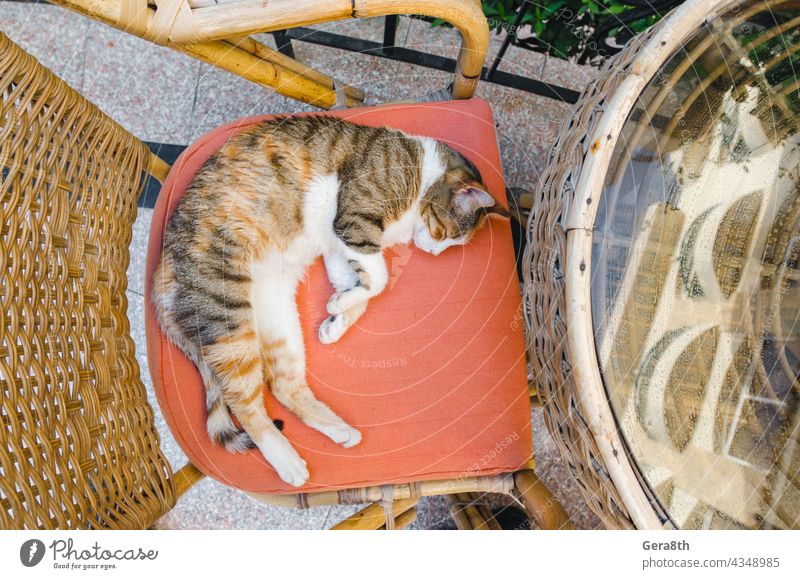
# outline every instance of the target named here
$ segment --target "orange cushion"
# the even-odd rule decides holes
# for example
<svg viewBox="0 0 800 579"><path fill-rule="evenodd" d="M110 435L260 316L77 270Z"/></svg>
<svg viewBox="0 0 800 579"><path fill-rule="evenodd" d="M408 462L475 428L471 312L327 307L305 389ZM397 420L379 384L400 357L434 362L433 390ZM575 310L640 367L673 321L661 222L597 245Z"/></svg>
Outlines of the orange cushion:
<svg viewBox="0 0 800 579"><path fill-rule="evenodd" d="M371 301L364 317L337 343L326 346L318 342L317 329L327 315L325 305L332 292L321 260L314 264L297 294L307 351L309 383L316 395L364 435L360 445L346 450L305 425L266 392L265 403L272 418L284 420L284 432L308 463L311 478L301 492L509 472L522 467L531 456L530 417L520 299L510 227L506 221L492 219L467 247L454 247L435 257L408 246L385 251L391 280L385 292ZM149 366L161 408L175 437L191 461L206 474L230 486L257 493L286 493L299 492L279 479L257 450L235 455L212 443L207 435L204 386L193 364L161 334L147 290L146 321ZM459 149L478 166L491 193L505 204L504 185L491 110L486 102L476 100L383 106L325 113L367 125L396 127L409 133L433 136ZM162 188L153 216L147 261L146 284L148 289L159 258L166 221L201 164L233 134L270 116L243 119L212 131L191 145L176 162Z"/></svg>

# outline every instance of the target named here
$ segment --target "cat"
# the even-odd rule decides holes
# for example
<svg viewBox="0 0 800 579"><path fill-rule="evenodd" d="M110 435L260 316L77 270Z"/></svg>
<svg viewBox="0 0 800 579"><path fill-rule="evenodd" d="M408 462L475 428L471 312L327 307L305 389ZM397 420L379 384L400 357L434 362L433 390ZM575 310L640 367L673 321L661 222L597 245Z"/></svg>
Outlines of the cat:
<svg viewBox="0 0 800 579"><path fill-rule="evenodd" d="M205 384L208 413L207 428L211 439L233 452L257 447L282 480L297 488L309 480L308 466L267 414L262 398L265 381L277 399L307 424L348 449L361 441L361 434L315 397L306 381L304 344L295 298L296 289L308 266L321 255L334 292L327 305L329 316L319 328L319 339L327 345L336 341L363 315L369 300L383 291L389 277L381 249L413 241L417 247L436 256L450 246L465 244L492 214L508 217L506 210L488 193L475 166L455 150L432 138L412 136L395 129L368 127L326 116L302 116L267 120L237 134L203 163L166 225L161 258L153 279L152 297L162 330L196 365ZM238 420L243 430L236 427L231 414Z"/></svg>

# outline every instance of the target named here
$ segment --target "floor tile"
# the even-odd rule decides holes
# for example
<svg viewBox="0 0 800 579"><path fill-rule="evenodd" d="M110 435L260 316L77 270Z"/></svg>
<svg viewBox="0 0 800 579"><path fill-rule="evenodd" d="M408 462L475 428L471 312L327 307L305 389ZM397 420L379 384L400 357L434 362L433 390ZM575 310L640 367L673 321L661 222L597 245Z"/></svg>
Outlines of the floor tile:
<svg viewBox="0 0 800 579"><path fill-rule="evenodd" d="M408 527L410 530L419 529L452 530L456 528L455 524L450 514L446 499L442 496L436 496L432 497L423 497L417 505L417 521Z"/></svg>
<svg viewBox="0 0 800 579"><path fill-rule="evenodd" d="M568 61L551 56L549 56L545 65L544 74L552 83L579 91L582 91L598 74L598 69L590 66L579 66Z"/></svg>
<svg viewBox="0 0 800 579"><path fill-rule="evenodd" d="M347 83L364 91L367 97L366 101L368 105L421 99L430 93L447 86L451 79L451 74L405 63L368 55L306 44L299 47L299 51L303 54L310 65L321 69Z"/></svg>
<svg viewBox="0 0 800 579"><path fill-rule="evenodd" d="M364 505L335 505L328 508L328 512L325 520L320 528L323 529L329 529L349 517L356 513L364 508Z"/></svg>
<svg viewBox="0 0 800 579"><path fill-rule="evenodd" d="M60 7L44 4L30 4L0 1L0 30L76 90L81 91L84 65L87 54L86 49L91 33L100 25L85 17Z"/></svg>
<svg viewBox="0 0 800 579"><path fill-rule="evenodd" d="M171 49L159 46L107 26L101 26L87 43L87 58L82 93L118 122L142 140L178 144L188 144L190 135L190 126L200 63L196 60Z"/></svg>
<svg viewBox="0 0 800 579"><path fill-rule="evenodd" d="M497 127L496 131L507 184L514 187L522 187L532 190L536 187L546 165L547 157L555 140L561 125L570 113L570 106L555 100L488 83L480 83L476 94L491 103Z"/></svg>
<svg viewBox="0 0 800 579"><path fill-rule="evenodd" d="M190 124L190 142L217 127L240 118L265 114L272 114L289 112L314 111L319 109L293 100L276 93L274 90L253 83L219 68L202 63L200 67L194 108Z"/></svg>
<svg viewBox="0 0 800 579"><path fill-rule="evenodd" d="M225 486L211 479L206 478L201 481L180 498L176 506L158 521L156 527L162 529L265 529L274 530L321 529L328 515L329 507L317 507L304 510L264 505L238 491Z"/></svg>

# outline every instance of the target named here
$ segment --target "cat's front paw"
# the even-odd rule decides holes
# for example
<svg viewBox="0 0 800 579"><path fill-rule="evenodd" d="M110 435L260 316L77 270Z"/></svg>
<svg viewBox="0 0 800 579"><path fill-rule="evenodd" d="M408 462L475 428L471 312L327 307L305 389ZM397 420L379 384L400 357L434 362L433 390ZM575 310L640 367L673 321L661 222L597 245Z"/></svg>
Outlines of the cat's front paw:
<svg viewBox="0 0 800 579"><path fill-rule="evenodd" d="M347 329L344 315L339 315L331 316L325 320L319 329L319 338L321 343L326 344L331 344L339 340L343 335Z"/></svg>
<svg viewBox="0 0 800 579"><path fill-rule="evenodd" d="M343 423L325 428L323 431L330 439L346 448L350 448L360 443L362 436L358 430L344 423Z"/></svg>
<svg viewBox="0 0 800 579"><path fill-rule="evenodd" d="M342 303L346 294L349 290L345 290L343 291L334 293L330 298L327 304L326 308L329 314L330 314L334 317L344 312L344 308L342 307Z"/></svg>
<svg viewBox="0 0 800 579"><path fill-rule="evenodd" d="M368 300L370 296L368 292L363 287L357 286L343 291L334 293L329 300L327 306L327 312L333 316L337 316L345 312L349 309L359 304Z"/></svg>

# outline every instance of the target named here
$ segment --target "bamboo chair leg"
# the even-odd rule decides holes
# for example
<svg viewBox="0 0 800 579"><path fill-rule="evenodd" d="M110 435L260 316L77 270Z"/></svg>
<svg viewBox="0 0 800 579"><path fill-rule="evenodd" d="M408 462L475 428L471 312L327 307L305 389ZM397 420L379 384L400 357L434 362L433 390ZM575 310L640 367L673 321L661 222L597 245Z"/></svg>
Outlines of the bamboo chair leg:
<svg viewBox="0 0 800 579"><path fill-rule="evenodd" d="M383 506L377 503L373 503L346 519L331 528L334 530L374 530L384 528L386 520ZM392 511L395 521L395 528L399 528L400 516L413 509L413 520L403 519L406 526L412 523L416 518L416 509L414 508L419 499L414 499L402 499L394 501Z"/></svg>
<svg viewBox="0 0 800 579"><path fill-rule="evenodd" d="M198 482L203 479L205 475L191 463L186 464L174 474L174 481L176 489L176 501L192 487Z"/></svg>
<svg viewBox="0 0 800 579"><path fill-rule="evenodd" d="M469 519L464 511L458 503L458 501L451 495L447 495L448 506L449 506L451 514L458 530L474 530Z"/></svg>
<svg viewBox="0 0 800 579"><path fill-rule="evenodd" d="M500 526L491 513L486 505L482 503L481 495L474 493L456 493L446 497L451 513L459 530L501 530Z"/></svg>
<svg viewBox="0 0 800 579"><path fill-rule="evenodd" d="M171 168L171 166L153 153L150 154L148 171L153 177L163 184Z"/></svg>
<svg viewBox="0 0 800 579"><path fill-rule="evenodd" d="M481 502L475 506L483 520L486 521L486 527L479 528L479 530L503 530L499 523L491 512L486 504Z"/></svg>
<svg viewBox="0 0 800 579"><path fill-rule="evenodd" d="M331 88L290 70L279 64L268 61L226 41L211 41L202 43L182 45L170 45L170 47L210 64L221 68L257 84L270 88L284 96L326 109L329 109L336 105L336 92Z"/></svg>
<svg viewBox="0 0 800 579"><path fill-rule="evenodd" d="M234 37L226 41L257 57L282 67L291 72L308 79L330 90L335 90L335 79L297 60L270 48L250 37ZM361 105L366 98L364 92L358 89L342 83L341 85L345 98L345 103L349 108Z"/></svg>
<svg viewBox="0 0 800 579"><path fill-rule="evenodd" d="M529 383L528 395L529 395L531 405L535 408L539 408L543 405L539 397L538 388L536 384L533 381Z"/></svg>
<svg viewBox="0 0 800 579"><path fill-rule="evenodd" d="M515 473L514 478L515 485L514 494L522 503L530 516L539 528L547 530L571 529L572 525L564 509L551 492L532 470L524 470Z"/></svg>
<svg viewBox="0 0 800 579"><path fill-rule="evenodd" d="M463 509L473 529L477 530L486 529L486 521L478 510L473 502L472 494L466 494L456 495L463 503Z"/></svg>
<svg viewBox="0 0 800 579"><path fill-rule="evenodd" d="M406 511L395 517L394 530L401 530L407 527L415 522L417 518L417 511L416 507L412 507L412 508ZM386 530L385 522L378 530Z"/></svg>

